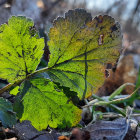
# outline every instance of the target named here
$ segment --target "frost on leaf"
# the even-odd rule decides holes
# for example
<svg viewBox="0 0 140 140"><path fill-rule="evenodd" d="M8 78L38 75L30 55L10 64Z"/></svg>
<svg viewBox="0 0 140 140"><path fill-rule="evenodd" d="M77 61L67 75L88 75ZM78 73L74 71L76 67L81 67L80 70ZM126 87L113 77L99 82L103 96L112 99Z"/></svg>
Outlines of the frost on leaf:
<svg viewBox="0 0 140 140"><path fill-rule="evenodd" d="M14 16L9 19L8 24L4 24L0 26L0 78L9 80L8 81L8 82L13 83L17 80L24 79L26 76L27 75L35 71L39 63L43 53L44 44L44 40L39 38L38 34L33 27L34 25L33 21L27 18L21 16L17 17Z"/></svg>
<svg viewBox="0 0 140 140"><path fill-rule="evenodd" d="M87 97L94 92L95 93L99 87L103 84L105 78L104 74L105 68L105 63L115 63L119 55L119 49L121 45L121 36L120 27L118 23L111 17L106 15L96 17L92 20L91 15L84 10L80 9L71 10L66 13L64 18L60 17L55 20L52 28L50 28L48 45L51 53L49 63L48 65L49 69L48 73L53 80L61 84L61 86L65 86L70 88L70 90L77 92L80 99L81 98Z"/></svg>
<svg viewBox="0 0 140 140"><path fill-rule="evenodd" d="M52 82L48 79L40 78L35 78L37 79L32 79L21 84L19 97L20 99L15 106L15 111L17 107L17 110L18 114L22 114L22 116L20 119L21 121L25 120L29 120L36 129L41 130L47 128L47 126L54 127L52 128L60 127L58 128L70 127L75 126L80 121L81 117L81 110L79 109L71 103L63 92L63 91L58 88L57 85ZM22 104L19 106L23 106L23 108L18 110L19 104Z"/></svg>
<svg viewBox="0 0 140 140"><path fill-rule="evenodd" d="M14 112L13 113L13 108L11 103L7 100L1 97L0 100L0 121L1 121L3 126L6 128L11 127L15 124L16 124L16 116Z"/></svg>

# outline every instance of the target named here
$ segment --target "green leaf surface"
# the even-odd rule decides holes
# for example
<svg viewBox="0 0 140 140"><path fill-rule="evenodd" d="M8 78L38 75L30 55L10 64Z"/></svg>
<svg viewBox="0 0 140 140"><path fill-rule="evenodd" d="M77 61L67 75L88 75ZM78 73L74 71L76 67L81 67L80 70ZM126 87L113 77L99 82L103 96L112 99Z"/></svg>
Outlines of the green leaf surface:
<svg viewBox="0 0 140 140"><path fill-rule="evenodd" d="M140 87L140 66L139 69L137 79L135 90L136 89Z"/></svg>
<svg viewBox="0 0 140 140"><path fill-rule="evenodd" d="M10 90L10 94L15 95L17 95L19 91L19 86L18 86L14 87L14 88Z"/></svg>
<svg viewBox="0 0 140 140"><path fill-rule="evenodd" d="M105 78L104 74L105 68L106 63L115 63L119 55L119 49L121 45L121 36L120 27L118 23L111 17L106 15L104 16L99 16L92 19L91 15L82 9L77 9L75 10L71 10L66 13L64 17L60 17L55 20L52 28L50 29L48 45L51 53L49 62L48 66L49 68L48 73L52 80L59 83L63 86L69 87L73 91L77 92L80 99L86 97L90 96L93 92L95 93L99 87L103 84Z"/></svg>
<svg viewBox="0 0 140 140"><path fill-rule="evenodd" d="M36 69L38 65L43 54L44 43L44 39L40 38L39 37L33 26L34 26L34 24L32 20L22 16L16 17L14 16L9 19L8 24L4 24L0 26L0 78L9 80L7 81L13 84L16 80L20 80L25 78L28 74L33 73Z"/></svg>
<svg viewBox="0 0 140 140"><path fill-rule="evenodd" d="M0 121L1 121L3 126L6 128L11 127L16 124L16 115L13 111L13 108L11 103L7 100L1 97L0 98Z"/></svg>
<svg viewBox="0 0 140 140"><path fill-rule="evenodd" d="M16 105L15 107L18 113L21 117L20 119L21 121L26 120L30 120L32 124L36 129L40 130L45 129L49 126L55 128L57 127L62 128L75 126L80 121L81 117L81 110L79 109L71 103L63 92L63 91L58 88L57 85L52 82L48 79L40 78L35 78L28 81L26 81L21 85L20 89L20 93L18 97L19 99L20 97L20 102L18 101ZM19 106L23 106L23 109L18 110L19 105L18 103L22 104Z"/></svg>

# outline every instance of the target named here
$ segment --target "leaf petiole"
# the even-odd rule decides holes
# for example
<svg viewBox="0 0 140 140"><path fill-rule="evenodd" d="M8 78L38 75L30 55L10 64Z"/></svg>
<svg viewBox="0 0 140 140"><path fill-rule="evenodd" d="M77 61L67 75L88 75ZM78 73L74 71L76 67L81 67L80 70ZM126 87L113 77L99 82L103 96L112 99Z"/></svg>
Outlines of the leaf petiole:
<svg viewBox="0 0 140 140"><path fill-rule="evenodd" d="M47 67L45 68L44 68L37 70L34 72L28 75L27 76L25 79L18 80L14 83L10 83L4 87L0 89L0 94L2 94L6 91L7 91L12 87L14 87L21 84L23 81L35 75L36 74L42 73L47 71L49 68Z"/></svg>

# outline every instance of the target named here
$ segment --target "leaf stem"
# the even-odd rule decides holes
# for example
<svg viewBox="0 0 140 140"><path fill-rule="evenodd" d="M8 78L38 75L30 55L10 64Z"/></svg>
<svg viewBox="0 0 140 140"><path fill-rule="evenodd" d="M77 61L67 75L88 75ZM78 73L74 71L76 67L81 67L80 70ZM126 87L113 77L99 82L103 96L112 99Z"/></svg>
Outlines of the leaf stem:
<svg viewBox="0 0 140 140"><path fill-rule="evenodd" d="M120 94L121 94L121 93L126 86L131 86L135 87L135 85L131 83L126 83L122 85L117 89L110 95L109 100L111 100L116 96Z"/></svg>
<svg viewBox="0 0 140 140"><path fill-rule="evenodd" d="M9 84L4 87L0 89L0 94L1 94L9 89L14 85L10 83L11 84Z"/></svg>
<svg viewBox="0 0 140 140"><path fill-rule="evenodd" d="M37 70L34 72L26 76L28 77L26 79L31 77L35 75L36 74L42 73L47 71L47 70L51 68L46 67L38 70Z"/></svg>
<svg viewBox="0 0 140 140"><path fill-rule="evenodd" d="M10 89L10 88L18 85L24 81L24 79L20 80L19 80L14 83L10 83L4 87L0 89L0 94L1 94Z"/></svg>
<svg viewBox="0 0 140 140"><path fill-rule="evenodd" d="M123 110L120 109L120 108L113 104L108 104L108 106L112 108L116 111L123 115L124 116L125 116L125 112L124 114ZM98 102L96 102L95 101L94 106L96 106L96 104L100 106L101 105L97 103L100 102L106 103L106 101L100 97L94 94L92 96L97 99L98 99ZM105 105L104 103L103 105ZM92 106L93 106L93 105L92 104Z"/></svg>
<svg viewBox="0 0 140 140"><path fill-rule="evenodd" d="M132 98L139 89L140 87L138 88L130 95L128 97L117 99L111 101L105 102L107 101L100 101L94 104L95 105L106 105L115 104L122 103L129 100L131 98Z"/></svg>
<svg viewBox="0 0 140 140"><path fill-rule="evenodd" d="M92 96L98 100L98 102L94 102L91 104L85 106L82 108L86 107L93 106L109 106L124 116L125 116L125 114L121 109L120 111L120 107L119 109L116 105L113 104L116 104L121 103L127 101L135 95L136 93L140 88L140 87L138 88L130 95L124 98L117 99L109 101L110 100L106 101L102 98L94 94Z"/></svg>
<svg viewBox="0 0 140 140"><path fill-rule="evenodd" d="M45 72L50 68L47 67L45 68L44 68L37 70L34 72L28 75L27 76L25 79L18 80L14 83L10 83L4 87L0 89L0 94L2 94L6 91L7 91L12 87L14 87L21 84L23 81L35 75L36 74Z"/></svg>
<svg viewBox="0 0 140 140"><path fill-rule="evenodd" d="M120 110L122 109L118 107L114 104L118 104L121 103L126 102L135 96L135 95L140 88L140 87L138 88L130 95L129 95L126 97L113 100L109 101L111 100L107 100L107 101L104 99L94 94L92 96L98 100L98 101L93 102L90 104L89 102L89 105L87 105L83 106L83 108L91 106L108 106L112 108L124 116L126 116L126 115L123 110Z"/></svg>

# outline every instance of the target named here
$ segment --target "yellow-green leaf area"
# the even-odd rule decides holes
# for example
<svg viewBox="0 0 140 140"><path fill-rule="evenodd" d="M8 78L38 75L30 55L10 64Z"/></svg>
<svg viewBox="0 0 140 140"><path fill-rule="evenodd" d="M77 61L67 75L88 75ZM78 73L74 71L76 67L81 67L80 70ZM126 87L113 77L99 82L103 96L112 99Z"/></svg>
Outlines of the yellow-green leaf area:
<svg viewBox="0 0 140 140"><path fill-rule="evenodd" d="M13 83L17 80L20 80L25 78L28 74L33 73L36 69L38 65L43 54L44 43L44 39L43 38L39 38L38 32L35 30L33 21L32 20L22 16L17 17L13 16L9 19L8 24L4 24L0 26L0 74L0 78L5 79L7 79L9 83Z"/></svg>
<svg viewBox="0 0 140 140"><path fill-rule="evenodd" d="M14 88L10 90L10 94L14 95L18 95L17 94L19 91L19 86L18 86L14 87Z"/></svg>
<svg viewBox="0 0 140 140"><path fill-rule="evenodd" d="M50 29L48 45L51 53L49 62L48 66L49 68L48 73L53 80L60 83L60 85L69 87L73 91L77 92L80 99L87 97L93 93L96 93L97 89L102 85L105 79L104 73L105 69L106 63L115 63L119 56L119 50L121 46L121 33L119 24L111 17L106 15L102 16L98 16L92 19L89 13L84 10L80 9L71 10L66 13L64 17L59 18L55 20L52 28Z"/></svg>
<svg viewBox="0 0 140 140"><path fill-rule="evenodd" d="M21 100L23 108L23 111L22 116L20 119L21 121L25 120L29 120L36 129L40 130L45 129L49 126L53 128L58 128L56 127L62 128L76 126L74 125L78 124L81 118L81 110L72 103L73 102L68 101L68 97L63 93L63 90L61 90L57 87L58 86L48 79L40 78L35 78L28 81L26 81L21 85L20 92L19 96L22 96Z"/></svg>

